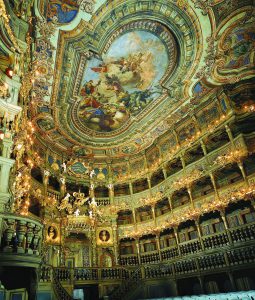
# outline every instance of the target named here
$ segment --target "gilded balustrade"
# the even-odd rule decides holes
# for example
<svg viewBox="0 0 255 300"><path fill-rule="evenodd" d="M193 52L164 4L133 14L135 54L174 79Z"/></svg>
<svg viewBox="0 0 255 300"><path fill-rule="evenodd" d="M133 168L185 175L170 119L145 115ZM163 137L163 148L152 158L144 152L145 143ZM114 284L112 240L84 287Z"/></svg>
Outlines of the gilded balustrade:
<svg viewBox="0 0 255 300"><path fill-rule="evenodd" d="M161 260L157 251L151 251L144 253L139 253L141 264L145 264L156 263L160 261L176 261L186 256L188 257L196 254L203 253L203 255L208 252L222 247L231 247L236 244L244 242L253 241L255 238L255 222L246 224L236 227L228 229L228 228L224 231L202 236L200 240L199 238L183 242L179 242L177 239L177 244L169 247L160 248L159 250L161 254ZM137 265L139 261L138 257L130 254L131 255L121 255L119 260L120 264L125 266L132 265ZM231 241L229 238L229 234L232 236Z"/></svg>
<svg viewBox="0 0 255 300"><path fill-rule="evenodd" d="M9 215L0 214L0 218L2 219L2 227L1 238L2 238L0 250L2 253L9 254L13 254L26 255L30 256L39 257L41 248L42 238L43 225L38 221L25 217L14 215L9 214Z"/></svg>
<svg viewBox="0 0 255 300"><path fill-rule="evenodd" d="M209 253L205 255L195 255L194 257L175 259L175 260L162 263L158 262L148 265L141 265L135 268L127 266L123 267L101 268L76 268L72 269L63 267L64 268L53 268L57 280L63 282L69 282L73 272L74 275L74 282L77 283L87 281L87 282L96 281L96 282L104 280L109 281L114 281L119 280L124 282L132 278L138 280L164 277L168 276L170 277L176 274L182 274L194 272L198 272L204 270L213 270L216 268L222 268L228 266L239 264L247 264L255 262L255 246L249 246L230 249L226 249L220 252ZM40 274L41 281L50 281L52 277L52 269L48 266L43 266L41 269L41 276Z"/></svg>

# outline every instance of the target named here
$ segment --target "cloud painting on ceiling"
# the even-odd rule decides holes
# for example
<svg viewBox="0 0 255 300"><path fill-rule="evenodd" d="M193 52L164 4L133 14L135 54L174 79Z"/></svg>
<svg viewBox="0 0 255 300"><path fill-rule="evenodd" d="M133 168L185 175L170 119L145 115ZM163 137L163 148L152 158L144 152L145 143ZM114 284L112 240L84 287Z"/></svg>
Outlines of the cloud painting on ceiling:
<svg viewBox="0 0 255 300"><path fill-rule="evenodd" d="M125 33L114 41L105 55L103 55L102 60L95 58L88 60L83 77L82 86L80 92L79 117L82 123L90 129L101 132L108 132L116 130L126 123L131 116L135 116L141 112L146 106L160 96L162 92L162 88L160 82L166 71L168 64L168 56L166 48L160 39L155 35L149 32L140 30Z"/></svg>

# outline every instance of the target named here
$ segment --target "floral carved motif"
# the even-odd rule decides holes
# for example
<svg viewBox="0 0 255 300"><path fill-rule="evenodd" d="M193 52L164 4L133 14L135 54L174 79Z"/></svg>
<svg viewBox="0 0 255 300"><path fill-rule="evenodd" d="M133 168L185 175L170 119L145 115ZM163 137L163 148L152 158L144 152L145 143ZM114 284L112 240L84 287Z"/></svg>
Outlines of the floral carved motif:
<svg viewBox="0 0 255 300"><path fill-rule="evenodd" d="M91 14L94 10L95 4L95 0L79 0L76 2L80 5L80 9L85 12Z"/></svg>

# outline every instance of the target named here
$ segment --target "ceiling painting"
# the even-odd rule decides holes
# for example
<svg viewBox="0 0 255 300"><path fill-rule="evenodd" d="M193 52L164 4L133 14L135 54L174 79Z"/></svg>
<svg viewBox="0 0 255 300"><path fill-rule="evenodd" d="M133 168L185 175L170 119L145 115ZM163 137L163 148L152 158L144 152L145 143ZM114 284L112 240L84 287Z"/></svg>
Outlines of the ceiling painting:
<svg viewBox="0 0 255 300"><path fill-rule="evenodd" d="M41 131L46 131L45 136L53 147L58 149L62 155L72 155L81 159L96 159L100 162L106 158L119 158L128 157L139 153L152 145L154 141L169 130L174 125L176 118L183 117L188 114L191 108L183 91L186 84L192 84L189 79L194 72L194 62L199 60L202 48L202 32L195 12L188 6L185 11L176 6L174 2L168 1L159 10L152 0L145 2L142 6L136 0L120 1L112 1L111 6L103 6L88 22L82 19L85 15L81 12L73 23L75 16L79 11L85 11L78 0L65 1L47 0L47 8L41 9L45 14L47 25L55 23L57 33L52 32L52 41L57 42L56 46L54 76L50 89L51 97L48 102L41 102L34 120L43 119L37 125ZM74 167L72 174L77 174L76 166L79 170L83 168L79 164ZM116 174L122 173L121 178L125 170L116 170ZM48 114L52 116L54 122L49 122ZM71 25L60 26L71 22ZM155 13L157 17L151 17Z"/></svg>
<svg viewBox="0 0 255 300"><path fill-rule="evenodd" d="M60 23L68 23L72 21L76 16L78 12L79 6L77 2L77 0L49 0L47 6L47 17L48 21L54 21Z"/></svg>
<svg viewBox="0 0 255 300"><path fill-rule="evenodd" d="M79 107L79 117L82 123L91 129L97 131L112 131L122 126L131 116L135 116L141 112L145 107L162 93L162 88L159 80L164 76L168 62L168 57L166 49L164 45L160 39L150 32L138 30L126 33L113 42L107 53L103 55L101 60L94 58L88 61L84 74L82 85L80 92L81 99Z"/></svg>

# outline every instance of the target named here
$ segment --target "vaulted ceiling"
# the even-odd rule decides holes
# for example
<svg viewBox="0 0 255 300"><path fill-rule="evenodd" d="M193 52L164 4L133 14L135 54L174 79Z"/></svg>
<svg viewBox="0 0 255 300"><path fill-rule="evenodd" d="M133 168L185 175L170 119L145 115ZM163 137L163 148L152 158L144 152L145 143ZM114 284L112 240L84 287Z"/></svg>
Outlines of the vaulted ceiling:
<svg viewBox="0 0 255 300"><path fill-rule="evenodd" d="M34 51L34 67L37 73L37 79L34 85L34 105L30 111L37 128L37 146L43 150L52 151L52 155L64 159L77 158L100 163L141 155L169 133L174 134L177 124L193 114L194 110L204 101L204 93L214 97L221 86L225 84L227 75L229 81L236 82L237 73L240 79L243 75L241 69L232 73L228 64L234 59L234 52L225 48L230 42L229 33L234 34L235 25L244 13L242 8L252 6L252 1L239 1L231 8L225 0L204 1L194 0L143 1L131 0L94 1L90 0L42 0L38 2L36 25L36 47ZM226 18L232 14L236 14L236 20ZM249 73L246 68L244 79Z"/></svg>

